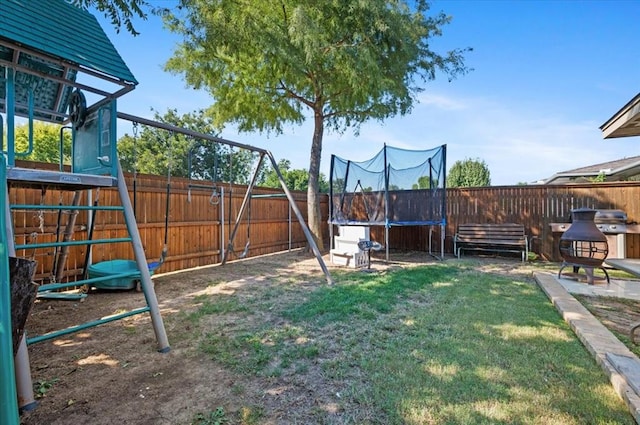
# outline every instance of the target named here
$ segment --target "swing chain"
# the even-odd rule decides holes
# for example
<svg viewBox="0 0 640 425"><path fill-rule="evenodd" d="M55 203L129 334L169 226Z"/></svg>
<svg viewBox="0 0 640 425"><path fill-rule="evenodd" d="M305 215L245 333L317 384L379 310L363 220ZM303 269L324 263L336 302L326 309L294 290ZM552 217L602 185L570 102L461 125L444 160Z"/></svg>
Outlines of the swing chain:
<svg viewBox="0 0 640 425"><path fill-rule="evenodd" d="M215 206L220 203L220 197L218 191L217 185L218 177L218 159L217 146L216 144L213 145L214 165L212 176L212 191L211 195L209 199L209 204Z"/></svg>
<svg viewBox="0 0 640 425"><path fill-rule="evenodd" d="M45 223L44 214L44 210L39 210L37 213L37 218L39 223L38 227L41 233L44 233L44 227ZM42 188L41 194L40 205L43 205L45 200L46 193L46 189Z"/></svg>
<svg viewBox="0 0 640 425"><path fill-rule="evenodd" d="M138 163L137 150L138 128L138 123L134 121L132 129L133 133L133 169L134 177L137 173Z"/></svg>

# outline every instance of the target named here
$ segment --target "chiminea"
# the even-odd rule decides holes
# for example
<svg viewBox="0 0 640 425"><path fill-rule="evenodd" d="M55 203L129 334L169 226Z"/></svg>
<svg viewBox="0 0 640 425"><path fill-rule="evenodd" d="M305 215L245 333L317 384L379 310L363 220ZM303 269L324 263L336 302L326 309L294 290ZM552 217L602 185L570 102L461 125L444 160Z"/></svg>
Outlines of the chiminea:
<svg viewBox="0 0 640 425"><path fill-rule="evenodd" d="M572 223L566 232L564 232L560 239L559 246L560 253L564 261L558 275L560 277L562 270L569 265L573 266L574 272L577 272L580 267L584 268L587 278L587 284L594 284L593 268L600 268L604 273L606 277L607 283L609 283L609 277L607 272L602 265L608 254L608 245L606 236L599 230L594 221L597 210L585 208L571 210L572 218Z"/></svg>

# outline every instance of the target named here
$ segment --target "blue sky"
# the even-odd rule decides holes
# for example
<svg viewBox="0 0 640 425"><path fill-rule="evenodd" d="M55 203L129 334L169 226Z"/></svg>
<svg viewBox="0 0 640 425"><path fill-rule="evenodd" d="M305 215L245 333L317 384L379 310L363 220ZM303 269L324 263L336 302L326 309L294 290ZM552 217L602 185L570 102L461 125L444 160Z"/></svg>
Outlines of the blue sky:
<svg viewBox="0 0 640 425"><path fill-rule="evenodd" d="M454 18L443 30L443 35L433 40L432 47L441 53L453 48L473 47L466 57L466 63L473 71L450 82L443 74L427 84L411 114L391 119L382 124L372 121L363 125L357 137L351 131L344 134L325 133L321 171L328 175L331 154L357 161L369 159L386 144L407 149L428 149L447 143L447 169L456 161L471 158L484 160L490 169L493 185L508 185L545 179L557 172L640 154L640 141L637 137L603 140L599 127L640 91L638 81L640 57L637 41L639 34L640 2L633 0L585 1L545 1L435 0L431 11L443 11ZM153 109L162 113L172 107L185 114L207 106L213 101L206 93L187 88L181 77L165 73L162 68L180 39L162 28L158 17L134 23L141 35L133 37L124 30L117 35L106 18L97 15L109 37L140 83L136 89L119 100L119 111L150 118ZM294 168L308 168L313 123L309 121L301 126L287 128L283 135L240 133L230 126L222 132L221 137L270 150L277 159L288 158ZM158 5L163 0L150 0Z"/></svg>

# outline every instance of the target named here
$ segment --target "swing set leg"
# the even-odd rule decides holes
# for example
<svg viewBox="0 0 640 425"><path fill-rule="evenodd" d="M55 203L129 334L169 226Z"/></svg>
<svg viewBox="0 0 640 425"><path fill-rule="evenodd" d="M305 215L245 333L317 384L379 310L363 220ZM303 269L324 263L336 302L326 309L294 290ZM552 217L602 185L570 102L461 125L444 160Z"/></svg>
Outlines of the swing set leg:
<svg viewBox="0 0 640 425"><path fill-rule="evenodd" d="M118 190L122 204L124 208L125 221L131 238L136 261L140 274L141 285L149 310L158 346L158 351L164 353L170 351L170 347L160 311L156 294L152 282L145 255L141 238L133 214L132 207L121 166L119 161L117 165L118 173Z"/></svg>

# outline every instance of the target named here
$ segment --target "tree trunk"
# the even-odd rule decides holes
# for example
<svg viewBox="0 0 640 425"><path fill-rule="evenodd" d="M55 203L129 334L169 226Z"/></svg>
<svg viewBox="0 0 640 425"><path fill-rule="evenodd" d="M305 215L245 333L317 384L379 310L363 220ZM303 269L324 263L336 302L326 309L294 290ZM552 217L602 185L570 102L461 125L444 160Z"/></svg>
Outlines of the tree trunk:
<svg viewBox="0 0 640 425"><path fill-rule="evenodd" d="M313 235L319 250L323 253L324 247L319 192L319 181L321 157L323 135L324 129L324 121L321 112L316 111L314 115L314 130L310 158L307 207L308 211L308 223L310 230Z"/></svg>

